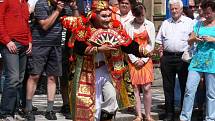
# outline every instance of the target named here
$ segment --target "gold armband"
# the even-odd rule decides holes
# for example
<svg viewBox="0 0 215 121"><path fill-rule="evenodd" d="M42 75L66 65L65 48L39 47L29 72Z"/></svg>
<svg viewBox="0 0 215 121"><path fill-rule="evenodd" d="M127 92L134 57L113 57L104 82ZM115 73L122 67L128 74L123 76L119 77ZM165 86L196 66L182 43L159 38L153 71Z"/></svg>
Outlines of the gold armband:
<svg viewBox="0 0 215 121"><path fill-rule="evenodd" d="M93 52L94 54L98 53L98 47L93 47Z"/></svg>
<svg viewBox="0 0 215 121"><path fill-rule="evenodd" d="M98 47L95 47L95 53L98 53Z"/></svg>
<svg viewBox="0 0 215 121"><path fill-rule="evenodd" d="M144 48L143 51L143 55L147 55L148 54L148 50Z"/></svg>

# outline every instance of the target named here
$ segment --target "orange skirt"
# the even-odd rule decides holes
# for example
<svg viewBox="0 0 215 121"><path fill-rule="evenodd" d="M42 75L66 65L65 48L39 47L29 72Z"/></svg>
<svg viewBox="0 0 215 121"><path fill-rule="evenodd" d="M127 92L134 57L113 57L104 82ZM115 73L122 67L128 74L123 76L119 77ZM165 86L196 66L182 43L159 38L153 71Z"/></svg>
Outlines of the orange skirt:
<svg viewBox="0 0 215 121"><path fill-rule="evenodd" d="M153 65L152 61L150 58L149 60L142 68L137 70L133 64L129 62L130 75L131 77L132 85L136 85L139 84L143 85L149 83L150 83L154 80Z"/></svg>

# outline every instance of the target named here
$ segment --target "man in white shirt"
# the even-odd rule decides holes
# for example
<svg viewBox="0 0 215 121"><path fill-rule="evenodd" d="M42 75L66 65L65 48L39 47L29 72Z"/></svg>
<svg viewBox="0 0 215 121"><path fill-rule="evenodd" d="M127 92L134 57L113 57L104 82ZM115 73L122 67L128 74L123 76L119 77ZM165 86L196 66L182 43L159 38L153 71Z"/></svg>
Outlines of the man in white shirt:
<svg viewBox="0 0 215 121"><path fill-rule="evenodd" d="M188 72L188 63L182 61L181 57L184 51L188 49L188 44L187 39L188 41L189 36L193 29L193 21L189 18L182 15L183 4L181 0L169 0L169 6L171 13L172 17L168 19L163 22L156 38L156 40L162 43L163 49L163 55L161 58L161 70L163 81L163 86L165 98L166 114L164 121L173 121L175 116L174 115L174 94L175 78L177 73L178 75L181 91L182 98L181 100L181 104L183 101L183 97L186 85L186 83Z"/></svg>

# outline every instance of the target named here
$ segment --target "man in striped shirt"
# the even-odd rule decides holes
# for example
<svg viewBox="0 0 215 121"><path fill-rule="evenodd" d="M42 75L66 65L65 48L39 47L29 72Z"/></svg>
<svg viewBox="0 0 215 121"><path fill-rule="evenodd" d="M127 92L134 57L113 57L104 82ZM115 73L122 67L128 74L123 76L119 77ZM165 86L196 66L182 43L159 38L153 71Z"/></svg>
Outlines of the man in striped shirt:
<svg viewBox="0 0 215 121"><path fill-rule="evenodd" d="M61 44L62 34L62 27L59 18L64 15L71 15L72 12L70 7L73 5L73 2L68 2L53 0L38 0L37 4L36 2L34 13L36 22L33 24L32 31L32 39L33 37L32 46L33 44L32 51L32 55L29 57L28 64L29 73L30 75L27 82L27 86L26 107L26 118L29 120L34 121L35 117L32 113L32 99L37 86L37 83L41 74L44 72L47 76L47 88L48 92L47 97L48 97L47 104L47 108L45 116L48 120L58 120L53 110L54 100L56 89L56 82L59 76L62 76L62 48Z"/></svg>

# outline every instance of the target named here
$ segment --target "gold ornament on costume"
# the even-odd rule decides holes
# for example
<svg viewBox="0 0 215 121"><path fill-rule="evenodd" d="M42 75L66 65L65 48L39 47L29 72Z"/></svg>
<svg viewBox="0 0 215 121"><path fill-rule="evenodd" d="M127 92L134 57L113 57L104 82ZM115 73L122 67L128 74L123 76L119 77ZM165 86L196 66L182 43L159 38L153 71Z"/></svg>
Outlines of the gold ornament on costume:
<svg viewBox="0 0 215 121"><path fill-rule="evenodd" d="M108 1L106 0L93 0L92 5L92 11L101 11L102 10L110 8L109 7Z"/></svg>
<svg viewBox="0 0 215 121"><path fill-rule="evenodd" d="M112 29L99 29L97 30L93 33L89 39L89 43L90 42L93 44L101 46L101 45L106 44L116 47L116 46L120 46L122 43L126 43L125 42L122 37L123 36L120 36L117 32Z"/></svg>

